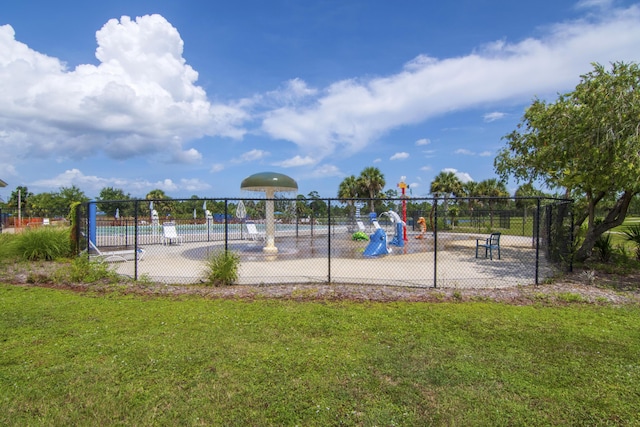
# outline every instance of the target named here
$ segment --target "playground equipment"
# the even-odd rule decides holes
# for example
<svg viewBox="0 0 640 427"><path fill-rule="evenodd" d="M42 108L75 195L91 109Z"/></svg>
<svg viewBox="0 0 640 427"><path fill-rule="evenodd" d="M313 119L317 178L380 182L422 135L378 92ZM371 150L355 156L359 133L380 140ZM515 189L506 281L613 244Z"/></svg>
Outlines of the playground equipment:
<svg viewBox="0 0 640 427"><path fill-rule="evenodd" d="M417 223L420 227L420 234L416 236L416 239L423 239L426 232L426 221L424 217L419 217Z"/></svg>
<svg viewBox="0 0 640 427"><path fill-rule="evenodd" d="M387 235L384 229L379 227L377 219L373 219L374 226L376 226L375 231L370 237L370 241L363 254L366 256L374 256L385 255L391 253L391 249L387 245ZM393 239L388 243L398 247L404 247L404 242L403 235L404 223L396 212L392 211L381 213L379 217L388 216L394 224L395 233Z"/></svg>

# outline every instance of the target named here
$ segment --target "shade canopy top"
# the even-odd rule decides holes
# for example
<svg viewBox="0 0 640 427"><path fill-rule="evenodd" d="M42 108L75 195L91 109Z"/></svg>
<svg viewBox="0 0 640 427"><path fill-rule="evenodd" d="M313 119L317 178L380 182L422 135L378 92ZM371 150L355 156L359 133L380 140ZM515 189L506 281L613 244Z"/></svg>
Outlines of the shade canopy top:
<svg viewBox="0 0 640 427"><path fill-rule="evenodd" d="M294 192L298 190L298 186L295 180L288 176L283 174L272 172L260 172L252 175L244 179L241 184L241 190L254 191L268 191L268 190L276 192Z"/></svg>

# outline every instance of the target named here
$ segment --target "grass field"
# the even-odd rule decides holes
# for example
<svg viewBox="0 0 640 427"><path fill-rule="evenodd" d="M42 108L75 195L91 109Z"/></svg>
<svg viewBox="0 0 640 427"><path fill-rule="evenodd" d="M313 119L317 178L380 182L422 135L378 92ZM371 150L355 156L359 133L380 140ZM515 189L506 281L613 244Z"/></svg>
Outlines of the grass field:
<svg viewBox="0 0 640 427"><path fill-rule="evenodd" d="M577 304L524 306L490 303L381 303L209 300L198 298L131 297L118 294L77 294L61 290L0 285L0 425L217 425L234 426L293 425L316 426L343 425L493 425L640 425L640 307Z"/></svg>

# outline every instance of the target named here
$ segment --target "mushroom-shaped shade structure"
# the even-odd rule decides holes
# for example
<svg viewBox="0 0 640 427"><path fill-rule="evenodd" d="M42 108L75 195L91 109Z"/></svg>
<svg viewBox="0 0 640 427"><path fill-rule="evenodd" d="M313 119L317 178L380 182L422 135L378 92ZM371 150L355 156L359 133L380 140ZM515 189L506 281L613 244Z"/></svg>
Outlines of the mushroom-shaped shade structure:
<svg viewBox="0 0 640 427"><path fill-rule="evenodd" d="M241 184L241 190L248 191L264 192L266 196L266 216L265 220L266 242L263 250L266 252L277 252L275 245L274 201L273 200L276 192L297 192L298 186L295 180L288 176L283 174L272 172L261 172L250 176L244 179Z"/></svg>

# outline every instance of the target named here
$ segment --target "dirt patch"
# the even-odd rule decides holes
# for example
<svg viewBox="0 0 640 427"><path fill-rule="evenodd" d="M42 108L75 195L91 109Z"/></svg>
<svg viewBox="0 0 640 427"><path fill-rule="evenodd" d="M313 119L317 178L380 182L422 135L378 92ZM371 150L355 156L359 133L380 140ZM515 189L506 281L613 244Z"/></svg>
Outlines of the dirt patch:
<svg viewBox="0 0 640 427"><path fill-rule="evenodd" d="M2 265L0 271L0 282L23 286L35 286L71 290L77 292L106 293L114 292L147 296L172 297L197 296L207 298L234 299L285 299L305 301L331 301L344 300L368 302L414 301L419 302L454 302L489 301L520 305L584 303L595 304L640 304L640 272L623 275L591 271L568 274L549 283L536 286L519 286L495 289L491 288L419 288L415 287L330 284L316 284L212 287L203 285L173 285L127 281L116 283L61 283L52 279L62 264L50 262L35 263Z"/></svg>

